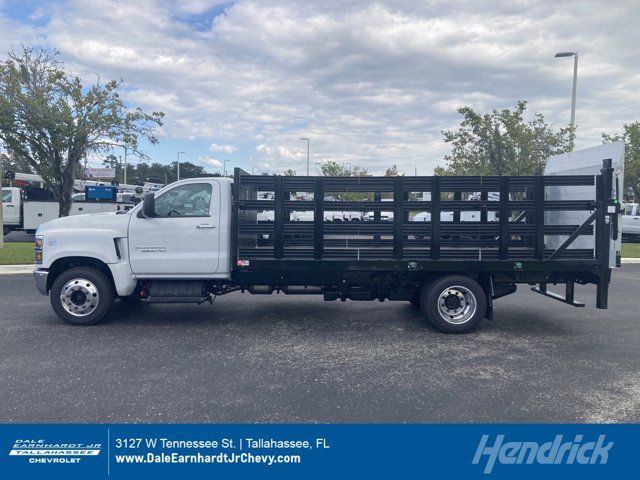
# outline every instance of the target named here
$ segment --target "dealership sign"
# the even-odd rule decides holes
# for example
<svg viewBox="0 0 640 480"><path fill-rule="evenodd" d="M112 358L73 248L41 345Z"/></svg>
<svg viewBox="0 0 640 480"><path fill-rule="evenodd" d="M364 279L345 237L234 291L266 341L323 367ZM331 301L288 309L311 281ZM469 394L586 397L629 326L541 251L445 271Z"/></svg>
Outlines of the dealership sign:
<svg viewBox="0 0 640 480"><path fill-rule="evenodd" d="M106 179L115 178L115 168L103 167L85 167L85 177L89 179L93 178Z"/></svg>

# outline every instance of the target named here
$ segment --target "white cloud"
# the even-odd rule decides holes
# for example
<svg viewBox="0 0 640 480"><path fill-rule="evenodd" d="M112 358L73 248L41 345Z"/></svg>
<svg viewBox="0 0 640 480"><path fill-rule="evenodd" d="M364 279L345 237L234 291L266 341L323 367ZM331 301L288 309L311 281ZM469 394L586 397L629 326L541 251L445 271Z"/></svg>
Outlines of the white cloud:
<svg viewBox="0 0 640 480"><path fill-rule="evenodd" d="M223 166L223 162L219 160L212 157L199 157L199 161L201 164L217 168L219 168Z"/></svg>
<svg viewBox="0 0 640 480"><path fill-rule="evenodd" d="M247 162L303 171L306 164L306 146L300 136L311 138L311 163L329 159L366 166L370 171L381 173L393 162L405 170L428 174L450 148L442 142L441 130L457 125L456 108L468 104L482 111L513 106L518 99L528 99L531 111L540 111L556 126L566 125L569 119L572 67L570 60L552 58L555 51L578 50L580 54L577 115L579 148L599 143L600 132L621 130L622 123L637 120L640 109L639 40L640 11L632 2L606 3L595 1L486 2L409 0L381 2L328 0L322 3L266 0L233 2L223 7L217 1L122 0L70 1L45 8L46 26L37 28L0 16L4 50L23 42L60 49L70 68L89 79L98 71L104 78L125 78L127 102L166 112L163 137L200 140L214 152L238 157L240 151L261 146Z"/></svg>
<svg viewBox="0 0 640 480"><path fill-rule="evenodd" d="M43 7L39 6L28 16L29 20L34 21L38 20L44 17L45 15L45 11Z"/></svg>
<svg viewBox="0 0 640 480"><path fill-rule="evenodd" d="M231 154L237 151L238 150L236 146L232 145L224 145L213 143L209 146L209 150L213 152L219 152Z"/></svg>

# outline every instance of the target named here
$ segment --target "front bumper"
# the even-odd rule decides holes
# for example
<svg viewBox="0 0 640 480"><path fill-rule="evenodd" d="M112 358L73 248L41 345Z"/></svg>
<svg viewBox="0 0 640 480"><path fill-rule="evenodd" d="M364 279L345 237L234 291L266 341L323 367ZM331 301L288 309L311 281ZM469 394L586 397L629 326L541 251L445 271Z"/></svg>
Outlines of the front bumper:
<svg viewBox="0 0 640 480"><path fill-rule="evenodd" d="M36 268L33 272L35 280L36 287L39 292L44 295L48 295L47 286L48 270L40 270Z"/></svg>

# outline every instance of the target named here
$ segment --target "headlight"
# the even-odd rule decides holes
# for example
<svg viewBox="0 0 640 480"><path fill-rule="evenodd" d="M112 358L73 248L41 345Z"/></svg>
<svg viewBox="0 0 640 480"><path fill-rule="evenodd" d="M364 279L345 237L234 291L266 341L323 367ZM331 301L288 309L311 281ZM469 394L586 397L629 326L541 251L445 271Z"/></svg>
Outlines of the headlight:
<svg viewBox="0 0 640 480"><path fill-rule="evenodd" d="M42 264L43 260L43 241L44 237L41 235L36 235L35 237L34 256L35 260L35 264Z"/></svg>

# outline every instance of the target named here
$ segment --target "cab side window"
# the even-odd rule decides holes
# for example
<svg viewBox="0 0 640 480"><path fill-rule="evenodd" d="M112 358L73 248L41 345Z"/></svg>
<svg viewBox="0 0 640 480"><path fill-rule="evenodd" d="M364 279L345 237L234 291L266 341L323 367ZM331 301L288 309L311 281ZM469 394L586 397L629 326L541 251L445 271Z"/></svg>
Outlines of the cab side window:
<svg viewBox="0 0 640 480"><path fill-rule="evenodd" d="M5 203L11 203L12 201L12 191L10 190L3 190L2 193L2 202Z"/></svg>
<svg viewBox="0 0 640 480"><path fill-rule="evenodd" d="M155 208L157 217L204 217L209 215L212 192L211 184L207 183L199 183L178 186L164 193L155 199Z"/></svg>
<svg viewBox="0 0 640 480"><path fill-rule="evenodd" d="M624 215L632 215L633 213L633 205L627 205L625 208Z"/></svg>

